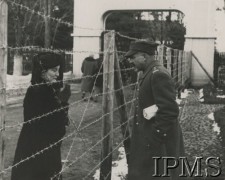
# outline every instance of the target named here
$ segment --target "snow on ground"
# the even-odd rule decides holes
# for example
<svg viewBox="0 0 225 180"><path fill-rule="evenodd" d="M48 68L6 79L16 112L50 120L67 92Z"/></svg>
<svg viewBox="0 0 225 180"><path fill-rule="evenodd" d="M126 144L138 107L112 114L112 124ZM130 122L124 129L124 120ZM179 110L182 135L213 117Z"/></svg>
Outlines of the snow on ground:
<svg viewBox="0 0 225 180"><path fill-rule="evenodd" d="M11 89L23 87L29 86L31 78L31 74L29 74L24 76L12 75L8 75L7 73L6 82L6 89Z"/></svg>
<svg viewBox="0 0 225 180"><path fill-rule="evenodd" d="M192 91L187 89L185 89L184 92L181 92L181 99L176 98L176 101L179 106L182 101L182 99L183 99L187 98L190 93L192 93Z"/></svg>
<svg viewBox="0 0 225 180"><path fill-rule="evenodd" d="M182 100L177 98L176 97L176 101L178 105L180 105Z"/></svg>
<svg viewBox="0 0 225 180"><path fill-rule="evenodd" d="M215 97L220 98L225 98L225 95L218 95Z"/></svg>
<svg viewBox="0 0 225 180"><path fill-rule="evenodd" d="M217 123L214 122L212 125L213 127L213 131L217 133L218 136L220 133L220 128Z"/></svg>
<svg viewBox="0 0 225 180"><path fill-rule="evenodd" d="M203 89L200 89L199 92L199 97L198 98L200 102L204 102L204 98Z"/></svg>
<svg viewBox="0 0 225 180"><path fill-rule="evenodd" d="M214 115L214 113L210 113L208 116L209 119L214 120L215 120Z"/></svg>
<svg viewBox="0 0 225 180"><path fill-rule="evenodd" d="M125 152L124 147L121 147L118 149L119 153L119 157L117 161L113 161L112 164L112 179L115 180L120 180L124 178L127 174L128 173L128 169L127 165ZM99 168L95 173L93 177L94 177L94 180L99 180L100 172Z"/></svg>
<svg viewBox="0 0 225 180"><path fill-rule="evenodd" d="M220 132L220 128L216 122L215 123L214 113L210 113L208 116L208 118L214 121L212 125L213 127L213 131L217 133L219 136Z"/></svg>
<svg viewBox="0 0 225 180"><path fill-rule="evenodd" d="M185 89L184 92L181 93L181 99L187 98L190 93L192 93L192 91L187 89Z"/></svg>
<svg viewBox="0 0 225 180"><path fill-rule="evenodd" d="M7 73L6 80L6 89L15 89L23 87L24 89L24 87L28 87L30 84L31 78L31 74L18 76L19 75L8 75ZM71 79L72 73L71 71L64 73L64 80L67 79Z"/></svg>
<svg viewBox="0 0 225 180"><path fill-rule="evenodd" d="M214 113L210 113L208 116L208 118L212 120L213 121L214 121L212 125L213 129L213 131L217 133L219 136L220 132L220 128L216 122L215 123ZM203 99L204 94L203 93L203 89L200 89L199 92L199 97L198 98L200 102L204 102L204 97ZM225 98L225 95L219 96L221 95L216 96L219 98Z"/></svg>

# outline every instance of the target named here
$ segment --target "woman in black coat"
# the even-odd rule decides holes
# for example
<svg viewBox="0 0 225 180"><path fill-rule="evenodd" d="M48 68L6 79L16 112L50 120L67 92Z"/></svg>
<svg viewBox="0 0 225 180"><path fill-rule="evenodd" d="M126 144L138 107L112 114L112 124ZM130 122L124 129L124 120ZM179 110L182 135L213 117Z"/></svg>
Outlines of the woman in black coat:
<svg viewBox="0 0 225 180"><path fill-rule="evenodd" d="M49 180L58 173L59 173L62 167L61 162L61 153L60 151L61 141L52 147L49 146L59 141L65 134L65 126L68 125L68 119L67 115L68 113L67 102L70 96L70 90L69 86L59 89L62 87L62 83L55 83L59 80L62 80L63 76L62 65L62 56L51 53L41 53L34 58L31 84L36 86L30 86L26 93L24 101L24 121L25 123L22 128L19 138L14 159L14 165L19 164L12 169L11 180ZM20 162L28 157L30 157L38 152L41 153L21 163ZM45 115L45 114L61 108L63 109L50 114ZM58 176L53 179L61 179L61 176ZM34 118L40 116L42 117L34 120ZM39 152L47 147L49 149ZM28 123L27 124L28 120L33 120Z"/></svg>

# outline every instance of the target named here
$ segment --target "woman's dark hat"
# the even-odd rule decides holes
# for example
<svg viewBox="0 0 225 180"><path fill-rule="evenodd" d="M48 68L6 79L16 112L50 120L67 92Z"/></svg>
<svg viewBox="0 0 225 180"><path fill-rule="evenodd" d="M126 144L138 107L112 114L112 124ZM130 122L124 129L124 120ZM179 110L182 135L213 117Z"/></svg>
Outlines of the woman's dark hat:
<svg viewBox="0 0 225 180"><path fill-rule="evenodd" d="M60 55L52 53L46 52L47 53L42 53L38 55L39 62L41 66L44 69L42 70L47 70L47 69L55 67L61 64L61 59L62 59Z"/></svg>
<svg viewBox="0 0 225 180"><path fill-rule="evenodd" d="M57 79L59 81L63 79L63 75L65 59L63 55L64 54L58 54L50 52L43 52L34 56L33 58L32 75L31 82L32 86L34 84L42 83L43 81L42 76L42 72L51 68L53 68L59 65L60 66L59 71L59 75ZM62 86L62 82L61 82L59 84L58 82L60 88Z"/></svg>
<svg viewBox="0 0 225 180"><path fill-rule="evenodd" d="M138 52L142 52L146 53L150 55L155 55L155 52L157 48L158 44L154 42L142 41L135 41L137 42L132 42L130 45L129 51L125 54L125 57L129 58L130 57L137 53Z"/></svg>

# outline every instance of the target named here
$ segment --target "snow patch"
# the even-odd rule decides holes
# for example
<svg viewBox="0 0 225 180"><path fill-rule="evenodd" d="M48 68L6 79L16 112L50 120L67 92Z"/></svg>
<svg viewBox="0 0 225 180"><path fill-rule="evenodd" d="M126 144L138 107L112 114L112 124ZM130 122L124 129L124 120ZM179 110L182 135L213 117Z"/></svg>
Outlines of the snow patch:
<svg viewBox="0 0 225 180"><path fill-rule="evenodd" d="M192 91L187 89L185 89L184 92L181 93L181 99L187 98L190 93L192 93Z"/></svg>
<svg viewBox="0 0 225 180"><path fill-rule="evenodd" d="M31 74L25 75L8 75L7 73L6 80L6 87L7 91L9 89L14 89L28 87L30 84L31 78ZM66 80L71 79L72 73L72 71L69 71L64 73L64 80Z"/></svg>
<svg viewBox="0 0 225 180"><path fill-rule="evenodd" d="M187 89L185 89L184 92L181 92L181 98L180 99L176 98L176 101L178 105L180 105L182 101L182 99L184 99L188 97L190 93L191 95L192 91Z"/></svg>
<svg viewBox="0 0 225 180"><path fill-rule="evenodd" d="M213 127L213 131L217 133L218 136L220 133L220 128L217 123L214 122L212 125Z"/></svg>
<svg viewBox="0 0 225 180"><path fill-rule="evenodd" d="M26 75L22 76L16 75L8 75L7 73L6 82L6 89L11 89L16 88L25 87L30 85L31 78L31 74Z"/></svg>
<svg viewBox="0 0 225 180"><path fill-rule="evenodd" d="M199 95L198 99L200 102L204 102L204 100L203 96L204 98L203 89L200 89L199 91Z"/></svg>
<svg viewBox="0 0 225 180"><path fill-rule="evenodd" d="M214 115L214 113L210 113L208 116L209 119L214 120L215 120Z"/></svg>
<svg viewBox="0 0 225 180"><path fill-rule="evenodd" d="M225 95L218 95L215 97L220 98L225 98Z"/></svg>
<svg viewBox="0 0 225 180"><path fill-rule="evenodd" d="M214 115L214 113L210 113L208 116L208 118L214 121L212 125L213 129L213 131L217 133L218 136L220 133L220 128L216 122L213 120L215 120Z"/></svg>
<svg viewBox="0 0 225 180"><path fill-rule="evenodd" d="M127 174L128 173L128 169L126 160L126 156L124 147L120 147L118 150L119 152L119 156L117 161L113 161L112 164L112 179L115 180L120 180L124 178ZM99 180L100 175L100 171L101 170L97 169L93 177L94 177L94 180Z"/></svg>
<svg viewBox="0 0 225 180"><path fill-rule="evenodd" d="M176 97L176 101L178 105L180 105L182 100L177 98Z"/></svg>

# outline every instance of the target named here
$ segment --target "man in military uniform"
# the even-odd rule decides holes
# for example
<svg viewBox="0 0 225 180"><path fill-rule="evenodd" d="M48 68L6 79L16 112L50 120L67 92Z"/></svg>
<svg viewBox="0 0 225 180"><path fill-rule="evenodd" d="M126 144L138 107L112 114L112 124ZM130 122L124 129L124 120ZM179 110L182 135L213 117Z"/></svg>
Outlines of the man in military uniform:
<svg viewBox="0 0 225 180"><path fill-rule="evenodd" d="M131 146L131 150L128 167L128 180L142 180L163 179L167 179L161 176L164 174L163 162L162 158L157 160L153 157L174 157L174 159L178 159L179 157L184 155L183 139L181 129L178 121L179 109L175 99L176 99L175 86L173 81L170 75L164 67L156 59L157 44L153 42L138 41L131 44L129 51L125 55L138 71L143 71L143 75L139 80L138 96L136 114L132 131ZM178 168L171 169L169 172L170 179L179 179L180 172ZM168 165L175 166L175 162L172 158Z"/></svg>

